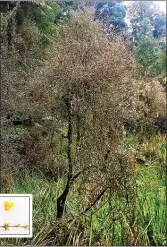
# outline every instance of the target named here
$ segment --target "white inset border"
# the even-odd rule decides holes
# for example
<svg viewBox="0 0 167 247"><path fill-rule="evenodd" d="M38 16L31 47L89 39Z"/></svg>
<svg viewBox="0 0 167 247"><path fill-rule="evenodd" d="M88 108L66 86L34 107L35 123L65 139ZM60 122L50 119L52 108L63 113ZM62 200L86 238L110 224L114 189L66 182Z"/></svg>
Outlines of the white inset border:
<svg viewBox="0 0 167 247"><path fill-rule="evenodd" d="M31 238L32 236L32 195L30 194L0 194L0 238Z"/></svg>

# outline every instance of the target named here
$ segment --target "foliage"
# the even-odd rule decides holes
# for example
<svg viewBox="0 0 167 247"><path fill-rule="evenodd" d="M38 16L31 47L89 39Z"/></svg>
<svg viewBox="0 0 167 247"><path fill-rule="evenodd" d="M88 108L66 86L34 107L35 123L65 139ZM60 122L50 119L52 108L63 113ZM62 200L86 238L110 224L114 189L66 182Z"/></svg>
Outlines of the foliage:
<svg viewBox="0 0 167 247"><path fill-rule="evenodd" d="M166 32L166 18L164 14L164 13L159 10L158 5L154 4L156 3L152 1L133 1L128 8L128 18L130 19L132 31L133 40L137 40L137 36L140 31L140 29L145 18L148 19L151 25L152 29L152 33L153 33L155 38L159 38L164 36Z"/></svg>
<svg viewBox="0 0 167 247"><path fill-rule="evenodd" d="M165 43L159 39L164 36L166 31L166 19L164 14L160 12L156 4L151 1L136 1L131 3L128 9L128 16L130 19L132 32L131 30L131 39L134 44L134 51L136 55L137 59L142 66L140 69L141 73L147 76L154 76L154 77L159 75L163 77L165 75L166 67L166 58L164 50Z"/></svg>
<svg viewBox="0 0 167 247"><path fill-rule="evenodd" d="M24 60L30 57L34 59L38 59L45 55L45 51L48 46L53 40L58 39L58 27L57 23L60 19L62 11L61 7L55 2L42 2L38 3L34 2L26 2L22 1L16 4L11 2L7 3L3 2L4 11L2 14L2 18L3 28L2 28L4 43L9 52L11 52L12 57L12 52L16 53L20 61ZM8 11L8 4L11 9L12 10Z"/></svg>
<svg viewBox="0 0 167 247"><path fill-rule="evenodd" d="M154 29L153 34L154 32L154 36L155 38L164 37L166 34L166 17L164 13L160 13L160 14L156 16L153 23Z"/></svg>
<svg viewBox="0 0 167 247"><path fill-rule="evenodd" d="M37 4L34 6L33 4L26 2L21 4L21 7L17 13L17 22L19 27L20 33L21 36L26 43L29 42L29 36L27 36L31 31L33 27L37 29L38 35L37 46L38 46L44 49L46 45L47 45L53 40L53 36L54 36L54 40L58 33L58 28L56 24L59 19L59 17L61 13L61 9L59 5L57 3L53 2L49 2ZM34 40L29 47L30 49L32 45L34 45ZM31 35L34 37L34 34ZM26 36L24 35L27 34Z"/></svg>
<svg viewBox="0 0 167 247"><path fill-rule="evenodd" d="M144 19L140 24L141 25L139 34L138 35L138 40L134 47L134 51L138 60L142 66L141 71L144 75L149 76L154 76L161 75L165 73L166 65L166 58L165 54L161 49L159 43L153 36L150 23L148 19Z"/></svg>
<svg viewBox="0 0 167 247"><path fill-rule="evenodd" d="M122 31L127 29L127 25L125 21L126 11L125 5L121 2L113 1L109 2L98 2L96 6L95 17L95 19L98 19L104 23L107 30L106 32L109 33L117 32Z"/></svg>

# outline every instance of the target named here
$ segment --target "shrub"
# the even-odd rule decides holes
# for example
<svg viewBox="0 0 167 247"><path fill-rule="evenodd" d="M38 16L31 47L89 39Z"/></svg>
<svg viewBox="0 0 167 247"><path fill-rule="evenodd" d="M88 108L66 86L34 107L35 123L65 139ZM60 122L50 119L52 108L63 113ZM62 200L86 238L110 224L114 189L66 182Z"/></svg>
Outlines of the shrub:
<svg viewBox="0 0 167 247"><path fill-rule="evenodd" d="M118 155L117 150L119 143L119 138L121 131L121 126L124 121L135 116L135 104L136 94L134 93L136 88L132 78L135 66L135 62L129 47L120 37L116 37L110 41L105 37L101 23L93 21L92 10L83 9L82 11L74 11L70 20L64 23L60 28L61 42L52 50L48 61L40 74L33 79L31 85L35 88L37 87L43 90L44 100L37 97L33 106L33 110L39 106L45 108L48 116L52 116L53 121L52 126L52 133L53 153L57 153L58 147L60 143L58 139L62 140L63 149L60 153L61 157L66 157L61 166L64 167L64 173L65 187L57 202L59 207L59 199L64 201L60 202L63 207L70 188L76 179L80 179L85 187L88 181L93 183L100 175L99 192L100 193L109 187L115 188L118 181L123 184L131 173L128 162L124 166ZM54 162L55 169L61 161L57 161L59 155L56 155ZM62 217L63 210L59 208L58 213L58 217ZM66 127L66 135L60 131ZM63 164L66 164L65 168Z"/></svg>

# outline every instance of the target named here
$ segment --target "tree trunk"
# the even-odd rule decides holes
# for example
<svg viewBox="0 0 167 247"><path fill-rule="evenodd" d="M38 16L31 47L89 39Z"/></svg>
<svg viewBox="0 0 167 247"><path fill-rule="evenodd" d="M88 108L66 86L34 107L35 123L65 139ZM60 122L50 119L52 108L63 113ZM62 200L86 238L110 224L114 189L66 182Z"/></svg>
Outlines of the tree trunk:
<svg viewBox="0 0 167 247"><path fill-rule="evenodd" d="M68 176L66 186L63 192L57 200L57 218L59 221L62 217L64 212L64 208L67 196L69 192L69 191L73 176L72 165L71 151L72 139L72 117L71 106L72 98L70 92L67 97L67 101L66 103L67 107L68 119L68 132L67 136L68 144L67 154L68 164Z"/></svg>

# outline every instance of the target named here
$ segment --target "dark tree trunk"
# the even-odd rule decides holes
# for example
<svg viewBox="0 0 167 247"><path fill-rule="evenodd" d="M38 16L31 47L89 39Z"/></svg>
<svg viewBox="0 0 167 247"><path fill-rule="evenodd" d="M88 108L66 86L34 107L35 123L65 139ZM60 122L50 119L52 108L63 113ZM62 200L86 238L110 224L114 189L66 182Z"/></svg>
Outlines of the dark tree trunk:
<svg viewBox="0 0 167 247"><path fill-rule="evenodd" d="M59 220L63 217L64 209L65 204L67 196L69 191L70 183L69 178L66 185L66 187L61 195L57 200L57 220Z"/></svg>
<svg viewBox="0 0 167 247"><path fill-rule="evenodd" d="M57 200L57 219L59 219L59 221L62 217L64 212L64 208L67 196L69 192L69 191L73 176L72 165L71 151L72 139L72 117L71 106L72 98L70 94L70 92L67 97L67 101L66 103L67 107L68 119L68 132L67 136L68 144L67 154L68 164L68 176L66 186L63 192Z"/></svg>

